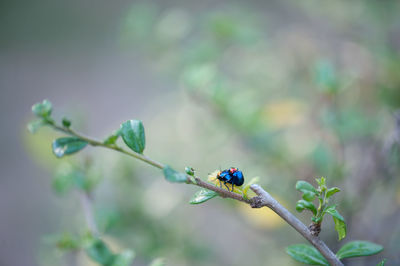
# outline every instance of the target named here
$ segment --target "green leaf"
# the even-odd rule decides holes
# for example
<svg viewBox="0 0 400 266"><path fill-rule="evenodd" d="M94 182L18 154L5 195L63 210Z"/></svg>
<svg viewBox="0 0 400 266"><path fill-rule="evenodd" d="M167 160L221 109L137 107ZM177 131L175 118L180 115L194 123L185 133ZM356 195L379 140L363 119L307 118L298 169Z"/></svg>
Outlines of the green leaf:
<svg viewBox="0 0 400 266"><path fill-rule="evenodd" d="M307 201L310 202L311 202L315 199L316 195L315 193L308 191L307 191L303 193L302 198Z"/></svg>
<svg viewBox="0 0 400 266"><path fill-rule="evenodd" d="M114 260L115 256L108 247L102 240L98 239L94 239L89 247L86 248L86 254L94 261L102 265L113 265Z"/></svg>
<svg viewBox="0 0 400 266"><path fill-rule="evenodd" d="M61 164L58 168L56 172L52 181L52 186L55 192L60 195L64 194L72 188L74 183L73 179L73 175L74 171L72 166L69 164Z"/></svg>
<svg viewBox="0 0 400 266"><path fill-rule="evenodd" d="M40 119L39 120L35 120L31 122L27 125L28 130L33 134L37 132L39 128L40 128L45 125L46 125L46 122L44 120Z"/></svg>
<svg viewBox="0 0 400 266"><path fill-rule="evenodd" d="M163 168L163 172L165 177L167 181L171 182L175 182L180 183L187 182L187 177L185 174L178 172L172 168L167 165Z"/></svg>
<svg viewBox="0 0 400 266"><path fill-rule="evenodd" d="M384 266L386 262L387 259L383 259L382 261L377 264L377 266Z"/></svg>
<svg viewBox="0 0 400 266"><path fill-rule="evenodd" d="M256 177L252 178L249 182L245 184L242 191L243 191L243 197L246 199L250 198L249 197L248 192L250 188L251 185L257 183L259 181L259 177Z"/></svg>
<svg viewBox="0 0 400 266"><path fill-rule="evenodd" d="M120 135L121 137L121 131L120 129L116 131L105 139L103 143L107 145L114 145L119 137Z"/></svg>
<svg viewBox="0 0 400 266"><path fill-rule="evenodd" d="M335 230L336 230L338 234L338 238L339 240L343 239L346 235L346 223L343 221L335 217L333 217L335 225Z"/></svg>
<svg viewBox="0 0 400 266"><path fill-rule="evenodd" d="M121 135L126 145L134 151L138 153L143 153L143 152L145 148L145 133L143 125L141 121L137 120L129 120L121 125Z"/></svg>
<svg viewBox="0 0 400 266"><path fill-rule="evenodd" d="M311 220L315 223L321 223L323 219L323 217L321 216L317 217L312 217Z"/></svg>
<svg viewBox="0 0 400 266"><path fill-rule="evenodd" d="M32 111L35 115L39 117L46 118L50 117L52 109L52 105L50 101L44 99L42 103L36 103L36 104L32 106Z"/></svg>
<svg viewBox="0 0 400 266"><path fill-rule="evenodd" d="M67 128L69 128L71 125L71 121L67 118L64 117L62 120L62 125Z"/></svg>
<svg viewBox="0 0 400 266"><path fill-rule="evenodd" d="M300 191L304 193L307 192L311 192L315 194L317 193L317 190L309 183L305 181L301 180L296 183L296 190Z"/></svg>
<svg viewBox="0 0 400 266"><path fill-rule="evenodd" d="M105 207L98 209L98 211L96 211L96 215L95 220L101 232L107 232L113 229L118 225L120 224L121 220L121 214L119 211Z"/></svg>
<svg viewBox="0 0 400 266"><path fill-rule="evenodd" d="M82 170L75 166L69 163L64 163L59 166L54 177L52 181L52 186L56 193L62 195L69 191L72 188L77 188L82 190L89 191L94 185L88 177Z"/></svg>
<svg viewBox="0 0 400 266"><path fill-rule="evenodd" d="M326 193L326 197L328 198L335 194L335 193L340 192L340 189L336 187L335 187L328 189Z"/></svg>
<svg viewBox="0 0 400 266"><path fill-rule="evenodd" d="M320 187L326 186L326 179L323 177L319 178L321 179L316 179L317 182Z"/></svg>
<svg viewBox="0 0 400 266"><path fill-rule="evenodd" d="M165 260L164 258L157 258L153 260L150 264L150 266L164 266L166 265Z"/></svg>
<svg viewBox="0 0 400 266"><path fill-rule="evenodd" d="M317 210L313 203L303 200L299 200L296 205L296 209L298 212L302 212L304 209L308 209L309 210L316 216Z"/></svg>
<svg viewBox="0 0 400 266"><path fill-rule="evenodd" d="M343 239L346 235L346 224L344 219L335 208L337 206L333 205L331 206L330 206L323 212L331 214L334 220L335 226L335 230L337 231L339 240Z"/></svg>
<svg viewBox="0 0 400 266"><path fill-rule="evenodd" d="M318 86L321 91L328 93L335 93L337 92L339 87L338 80L334 66L332 63L326 60L320 60L316 63L315 68L315 83L320 86Z"/></svg>
<svg viewBox="0 0 400 266"><path fill-rule="evenodd" d="M286 251L291 257L300 262L312 265L324 265L329 266L329 264L327 260L320 254L318 250L313 247L309 245L303 244L295 244L297 245L292 245L286 248Z"/></svg>
<svg viewBox="0 0 400 266"><path fill-rule="evenodd" d="M202 189L198 191L194 194L194 195L190 201L190 204L200 204L209 200L219 195L217 194L219 193L206 189Z"/></svg>
<svg viewBox="0 0 400 266"><path fill-rule="evenodd" d="M186 174L191 175L189 176L194 176L194 169L191 167L185 167L185 170Z"/></svg>
<svg viewBox="0 0 400 266"><path fill-rule="evenodd" d="M64 138L59 138L53 141L52 146L53 152L56 156L56 157L60 158L66 155L72 154L77 152L84 148L88 143L85 141L75 137L62 137Z"/></svg>
<svg viewBox="0 0 400 266"><path fill-rule="evenodd" d="M382 251L383 247L380 245L371 242L365 241L353 241L348 243L347 243L341 247L337 254L336 254L339 259L355 257L364 256L368 256L376 254Z"/></svg>
<svg viewBox="0 0 400 266"><path fill-rule="evenodd" d="M135 255L133 251L131 250L126 250L121 253L116 255L115 255L114 259L111 265L112 266L129 266L131 265Z"/></svg>
<svg viewBox="0 0 400 266"><path fill-rule="evenodd" d="M217 76L218 71L216 67L214 65L210 64L195 64L190 67L186 69L183 73L182 77L184 86L189 89L196 89L209 87L215 80Z"/></svg>
<svg viewBox="0 0 400 266"><path fill-rule="evenodd" d="M80 240L68 233L65 233L58 237L58 238L56 241L56 245L59 249L67 251L68 250L78 250L80 247Z"/></svg>

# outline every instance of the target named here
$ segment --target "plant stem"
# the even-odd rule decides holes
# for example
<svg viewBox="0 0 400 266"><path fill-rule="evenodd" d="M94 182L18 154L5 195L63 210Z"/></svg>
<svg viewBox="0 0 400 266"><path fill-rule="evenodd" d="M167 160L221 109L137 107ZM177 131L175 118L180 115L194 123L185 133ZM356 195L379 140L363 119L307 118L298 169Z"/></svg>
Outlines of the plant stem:
<svg viewBox="0 0 400 266"><path fill-rule="evenodd" d="M81 134L76 132L69 128L67 128L57 125L53 124L52 127L59 131L78 138L87 142L91 145L94 146L98 146L103 147L117 151L125 154L140 160L144 162L160 169L164 169L164 165L141 154L135 152L131 152L123 149L122 148L115 145L111 145L105 144L103 142L93 139L92 139Z"/></svg>
<svg viewBox="0 0 400 266"><path fill-rule="evenodd" d="M324 242L317 237L312 235L309 229L298 219L278 202L267 192L258 185L254 184L249 187L259 196L252 198L253 202L250 204L254 208L268 207L276 213L297 231L313 245L327 260L332 266L343 266L343 265L333 252L328 248Z"/></svg>
<svg viewBox="0 0 400 266"><path fill-rule="evenodd" d="M259 185L254 184L250 187L258 196L251 199L245 199L242 195L227 190L210 183L202 181L200 178L194 177L194 181L188 174L186 184L191 184L217 192L221 197L230 198L247 203L248 204L255 208L267 207L271 209L310 242L314 247L318 249L331 265L336 266L343 266L343 265L333 252L328 248L324 242L317 237L312 235L309 229L291 213L272 197L269 193L262 189ZM70 129L55 124L51 124L52 127L57 130L85 141L94 146L98 146L114 150L135 158L162 170L166 166L141 154L134 152L128 151L114 144L110 145L94 139L85 136ZM85 193L82 196L82 202L89 227L93 233L98 234L98 230L94 221L89 195Z"/></svg>
<svg viewBox="0 0 400 266"><path fill-rule="evenodd" d="M118 146L105 144L103 142L87 137L82 134L75 131L69 128L67 128L54 124L50 125L58 131L65 133L71 136L76 137L87 142L93 146L98 146L114 150L135 158L140 160L157 168L162 169L165 167L164 165L152 159L151 159L144 155L134 152L128 151ZM194 185L208 189L217 192L222 197L235 199L250 204L251 201L243 198L240 194L232 192L209 183L203 181L195 176L195 182L193 182L189 175L187 179L186 183Z"/></svg>
<svg viewBox="0 0 400 266"><path fill-rule="evenodd" d="M79 194L81 203L85 217L87 225L90 231L93 235L97 237L99 236L99 232L96 224L94 216L92 203L90 195L85 191L79 191Z"/></svg>

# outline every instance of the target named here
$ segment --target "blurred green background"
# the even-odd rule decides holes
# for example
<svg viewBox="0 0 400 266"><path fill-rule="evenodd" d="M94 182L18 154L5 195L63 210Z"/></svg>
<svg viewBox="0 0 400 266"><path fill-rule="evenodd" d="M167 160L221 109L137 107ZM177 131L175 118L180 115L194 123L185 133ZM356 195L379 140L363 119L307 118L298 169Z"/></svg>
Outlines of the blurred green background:
<svg viewBox="0 0 400 266"><path fill-rule="evenodd" d="M293 212L300 195L293 187L299 178L313 183L315 177L326 176L329 185L343 188L335 197L339 210L348 222L348 236L339 243L331 218L324 221L321 237L335 251L347 241L361 239L379 243L385 247L384 252L376 256L345 261L345 265L375 265L383 258L388 258L387 265L400 265L400 1L289 1L109 1L8 1L0 2L0 74L2 139L0 193L0 265L92 265L83 253L65 254L54 248L51 238L62 233L81 234L86 228L77 196L74 192L64 193L57 189L60 168L67 161L77 164L90 159L89 173L96 181L94 200L97 221L109 245L116 250L127 248L135 250L134 265L148 265L155 257L164 257L168 265L298 265L283 251L287 245L305 242L296 232L268 210L252 210L248 206L227 200L215 199L199 206L188 205L188 201L196 188L166 183L158 170L114 152L90 148L84 154L68 159L55 159L49 145L56 134L47 128L32 136L26 132L26 124L31 118L30 105L47 97L55 106L54 117L67 115L73 119L74 127L92 136L104 138L127 119L142 119L146 128L147 155L181 170L186 166L193 166L202 178L215 170L235 166L243 171L247 180L259 175L261 185ZM310 224L309 214L297 214L305 224Z"/></svg>

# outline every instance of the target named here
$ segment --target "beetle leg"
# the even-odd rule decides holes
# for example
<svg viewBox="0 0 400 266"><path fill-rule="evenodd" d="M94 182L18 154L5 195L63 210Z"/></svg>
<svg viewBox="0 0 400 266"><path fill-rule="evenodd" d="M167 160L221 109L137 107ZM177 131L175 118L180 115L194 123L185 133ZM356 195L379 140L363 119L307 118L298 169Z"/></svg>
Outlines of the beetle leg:
<svg viewBox="0 0 400 266"><path fill-rule="evenodd" d="M226 182L224 182L224 184L228 191L230 191L229 187L228 187Z"/></svg>
<svg viewBox="0 0 400 266"><path fill-rule="evenodd" d="M221 180L219 180L220 188L222 188L222 185Z"/></svg>
<svg viewBox="0 0 400 266"><path fill-rule="evenodd" d="M234 184L232 184L232 188L231 192L235 191L234 190Z"/></svg>

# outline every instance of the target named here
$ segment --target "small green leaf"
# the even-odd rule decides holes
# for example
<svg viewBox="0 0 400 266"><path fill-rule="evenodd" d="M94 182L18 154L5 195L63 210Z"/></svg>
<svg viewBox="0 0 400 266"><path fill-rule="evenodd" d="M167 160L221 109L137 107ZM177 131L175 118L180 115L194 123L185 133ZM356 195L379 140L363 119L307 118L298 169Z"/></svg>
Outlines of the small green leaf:
<svg viewBox="0 0 400 266"><path fill-rule="evenodd" d="M326 179L323 177L319 178L321 179L316 179L317 182L320 187L326 186Z"/></svg>
<svg viewBox="0 0 400 266"><path fill-rule="evenodd" d="M296 183L296 190L303 192L303 193L308 192L317 193L317 190L309 183L305 181L301 180Z"/></svg>
<svg viewBox="0 0 400 266"><path fill-rule="evenodd" d="M191 167L185 167L185 170L186 174L191 175L189 176L194 176L194 169Z"/></svg>
<svg viewBox="0 0 400 266"><path fill-rule="evenodd" d="M166 265L165 260L164 258L157 258L153 260L150 264L150 266L164 266Z"/></svg>
<svg viewBox="0 0 400 266"><path fill-rule="evenodd" d="M107 265L111 265L114 261L115 256L108 247L103 241L99 239L94 239L96 240L93 240L90 246L86 248L86 254L94 261L100 264L105 266Z"/></svg>
<svg viewBox="0 0 400 266"><path fill-rule="evenodd" d="M175 182L180 183L187 182L187 177L185 174L178 172L172 168L167 165L167 166L164 167L163 172L165 177L167 181L171 182Z"/></svg>
<svg viewBox="0 0 400 266"><path fill-rule="evenodd" d="M296 206L296 210L299 212L301 212L305 209L303 205L299 203L297 203Z"/></svg>
<svg viewBox="0 0 400 266"><path fill-rule="evenodd" d="M377 264L377 266L384 266L386 262L387 259L383 259L382 261Z"/></svg>
<svg viewBox="0 0 400 266"><path fill-rule="evenodd" d="M98 226L101 232L106 232L106 233L115 228L121 221L121 214L119 211L105 207L98 209L98 211L96 211L96 215L95 219Z"/></svg>
<svg viewBox="0 0 400 266"><path fill-rule="evenodd" d="M52 181L52 186L57 194L62 195L69 191L72 188L77 188L86 191L90 191L93 187L93 183L83 171L77 167L69 163L64 163L59 166L56 172Z"/></svg>
<svg viewBox="0 0 400 266"><path fill-rule="evenodd" d="M59 138L53 141L52 146L53 152L56 156L56 157L60 158L66 155L72 154L77 152L84 148L88 143L85 141L75 137L62 137L64 138Z"/></svg>
<svg viewBox="0 0 400 266"><path fill-rule="evenodd" d="M323 219L323 217L321 216L319 217L313 217L311 218L312 222L317 223L321 223Z"/></svg>
<svg viewBox="0 0 400 266"><path fill-rule="evenodd" d="M133 251L131 250L126 250L121 253L116 255L115 255L114 259L111 265L109 266L129 266L131 265L135 255Z"/></svg>
<svg viewBox="0 0 400 266"><path fill-rule="evenodd" d="M286 252L293 258L298 261L306 264L315 265L324 265L329 266L329 264L327 260L322 256L318 250L313 247L309 245L303 244L298 244L296 245L292 245L286 248Z"/></svg>
<svg viewBox="0 0 400 266"><path fill-rule="evenodd" d="M337 231L339 240L343 239L346 235L346 224L344 219L335 208L337 207L334 205L330 206L323 212L331 214L334 220L335 226L335 230Z"/></svg>
<svg viewBox="0 0 400 266"><path fill-rule="evenodd" d="M333 188L328 189L326 193L326 197L328 198L335 194L335 193L340 192L340 189L336 187L331 187Z"/></svg>
<svg viewBox="0 0 400 266"><path fill-rule="evenodd" d="M37 132L39 128L43 127L42 126L46 125L46 122L44 120L40 119L39 120L35 120L29 123L27 127L30 132L31 133L33 134Z"/></svg>
<svg viewBox="0 0 400 266"><path fill-rule="evenodd" d="M200 204L209 200L219 195L217 194L219 193L206 189L202 189L198 191L197 191L192 198L189 203L192 204Z"/></svg>
<svg viewBox="0 0 400 266"><path fill-rule="evenodd" d="M103 143L107 145L114 145L118 139L121 135L121 131L120 129L116 131L105 139Z"/></svg>
<svg viewBox="0 0 400 266"><path fill-rule="evenodd" d="M106 139L105 139L103 143L107 145L111 145L115 144L119 136L113 135L108 136Z"/></svg>
<svg viewBox="0 0 400 266"><path fill-rule="evenodd" d="M248 191L251 185L257 183L259 181L259 177L256 177L252 178L249 182L245 184L243 190L242 189L243 193L243 197L246 199L248 199L249 198Z"/></svg>
<svg viewBox="0 0 400 266"><path fill-rule="evenodd" d="M41 103L36 103L36 104L32 106L32 112L37 116L42 118L46 118L50 117L52 110L52 106L51 102L47 100L43 100L43 102Z"/></svg>
<svg viewBox="0 0 400 266"><path fill-rule="evenodd" d="M338 78L336 72L334 65L330 62L325 60L319 60L315 65L315 82L318 86L321 91L326 93L330 93L332 94L337 93L339 86Z"/></svg>
<svg viewBox="0 0 400 266"><path fill-rule="evenodd" d="M299 200L296 205L296 209L298 212L302 212L304 209L308 209L309 210L316 216L317 210L313 203L303 200Z"/></svg>
<svg viewBox="0 0 400 266"><path fill-rule="evenodd" d="M335 225L335 230L336 230L338 234L338 238L339 240L343 239L346 235L346 223L343 221L335 217L333 217Z"/></svg>
<svg viewBox="0 0 400 266"><path fill-rule="evenodd" d="M62 124L65 128L69 128L71 125L71 121L69 119L64 117L62 120Z"/></svg>
<svg viewBox="0 0 400 266"><path fill-rule="evenodd" d="M365 241L354 241L347 243L340 248L336 255L339 259L355 257L364 256L368 256L376 254L382 251L383 249L384 248L380 245L371 242Z"/></svg>
<svg viewBox="0 0 400 266"><path fill-rule="evenodd" d="M65 233L58 237L57 241L56 239L56 247L62 250L78 250L80 247L80 240L68 233Z"/></svg>
<svg viewBox="0 0 400 266"><path fill-rule="evenodd" d="M138 153L143 153L143 152L145 148L145 133L143 125L141 121L137 120L129 120L121 125L121 134L122 138L126 145L134 151Z"/></svg>
<svg viewBox="0 0 400 266"><path fill-rule="evenodd" d="M73 167L69 164L65 163L67 164L61 164L58 168L56 172L52 181L52 186L55 192L58 194L62 195L69 191L73 186L74 183L73 178L73 171L74 173Z"/></svg>
<svg viewBox="0 0 400 266"><path fill-rule="evenodd" d="M303 199L309 202L311 202L315 199L316 195L315 193L309 191L305 191L302 196Z"/></svg>

